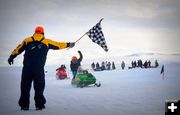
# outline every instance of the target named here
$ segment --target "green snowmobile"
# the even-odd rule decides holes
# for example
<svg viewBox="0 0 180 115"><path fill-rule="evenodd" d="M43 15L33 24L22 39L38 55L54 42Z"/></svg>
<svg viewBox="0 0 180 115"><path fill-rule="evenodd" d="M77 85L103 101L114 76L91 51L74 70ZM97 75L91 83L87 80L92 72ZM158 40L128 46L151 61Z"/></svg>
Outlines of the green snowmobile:
<svg viewBox="0 0 180 115"><path fill-rule="evenodd" d="M100 81L99 83L96 83L96 79L90 72L89 74L87 70L85 71L82 72L84 73L80 73L76 75L75 79L72 79L72 83L71 81L72 85L73 85L77 87L81 87L81 88L85 87L89 85L93 85L98 87L102 86L101 85Z"/></svg>

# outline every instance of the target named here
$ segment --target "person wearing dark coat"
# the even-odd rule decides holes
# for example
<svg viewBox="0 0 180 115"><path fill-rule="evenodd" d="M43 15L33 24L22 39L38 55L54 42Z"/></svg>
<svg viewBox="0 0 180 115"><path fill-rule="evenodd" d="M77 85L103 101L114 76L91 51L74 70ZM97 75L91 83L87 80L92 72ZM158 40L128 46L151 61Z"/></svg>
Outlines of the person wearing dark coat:
<svg viewBox="0 0 180 115"><path fill-rule="evenodd" d="M134 63L135 62L131 61L132 69L134 67Z"/></svg>
<svg viewBox="0 0 180 115"><path fill-rule="evenodd" d="M14 57L15 58L23 52L24 52L23 69L22 67L21 81L20 88L21 92L19 101L18 102L18 103L21 108L21 110L25 110L25 111L29 110L30 98L30 92L32 83L33 81L34 91L35 91L34 96L36 110L41 110L45 108L46 99L45 98L43 92L44 94L45 84L45 78L44 67L45 65L48 52L50 49L57 50L66 48L71 47L71 48L76 44L72 42L59 42L51 40L52 39L45 38L44 33L44 28L40 26L37 26L33 35L24 39L22 43L17 46L11 54L8 59L8 62L10 65L13 64Z"/></svg>
<svg viewBox="0 0 180 115"><path fill-rule="evenodd" d="M100 70L100 66L98 62L96 64L96 71L99 71Z"/></svg>
<svg viewBox="0 0 180 115"><path fill-rule="evenodd" d="M101 65L101 69L102 71L106 69L105 66L105 62L103 61Z"/></svg>
<svg viewBox="0 0 180 115"><path fill-rule="evenodd" d="M111 63L109 61L107 64L107 69L110 70L111 70Z"/></svg>
<svg viewBox="0 0 180 115"><path fill-rule="evenodd" d="M143 68L147 68L148 64L148 63L149 62L145 61L143 66L145 67Z"/></svg>
<svg viewBox="0 0 180 115"><path fill-rule="evenodd" d="M125 66L125 62L123 61L122 60L121 67L124 71Z"/></svg>
<svg viewBox="0 0 180 115"><path fill-rule="evenodd" d="M150 60L146 63L148 63L148 67L151 68L151 61Z"/></svg>
<svg viewBox="0 0 180 115"><path fill-rule="evenodd" d="M114 61L112 63L112 68L113 70L116 69Z"/></svg>
<svg viewBox="0 0 180 115"><path fill-rule="evenodd" d="M155 67L158 67L159 65L158 61L156 59L155 61Z"/></svg>
<svg viewBox="0 0 180 115"><path fill-rule="evenodd" d="M73 79L75 79L78 69L79 68L81 64L80 64L83 58L83 56L81 52L82 51L78 51L78 52L80 56L80 57L78 60L76 56L73 56L71 62L70 67L73 75Z"/></svg>
<svg viewBox="0 0 180 115"><path fill-rule="evenodd" d="M141 68L143 68L143 63L141 59L139 62Z"/></svg>
<svg viewBox="0 0 180 115"><path fill-rule="evenodd" d="M95 64L94 61L91 65L92 69L95 70Z"/></svg>
<svg viewBox="0 0 180 115"><path fill-rule="evenodd" d="M136 61L134 61L134 67L137 67Z"/></svg>

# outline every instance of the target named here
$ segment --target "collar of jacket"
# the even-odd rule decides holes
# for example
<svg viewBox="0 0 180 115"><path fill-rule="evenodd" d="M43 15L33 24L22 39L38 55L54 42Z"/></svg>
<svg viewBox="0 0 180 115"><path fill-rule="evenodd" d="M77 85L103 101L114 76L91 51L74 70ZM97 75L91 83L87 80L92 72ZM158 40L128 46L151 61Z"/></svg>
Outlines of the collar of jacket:
<svg viewBox="0 0 180 115"><path fill-rule="evenodd" d="M39 41L43 38L44 38L44 35L42 34L35 33L33 36L34 40Z"/></svg>

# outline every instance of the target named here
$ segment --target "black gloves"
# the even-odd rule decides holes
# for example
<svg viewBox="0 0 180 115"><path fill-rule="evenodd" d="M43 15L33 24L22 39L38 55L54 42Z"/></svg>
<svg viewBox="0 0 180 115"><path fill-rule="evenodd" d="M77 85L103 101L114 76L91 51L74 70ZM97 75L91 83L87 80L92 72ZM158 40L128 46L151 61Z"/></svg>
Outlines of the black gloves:
<svg viewBox="0 0 180 115"><path fill-rule="evenodd" d="M13 56L11 56L8 58L8 62L10 65L13 64Z"/></svg>
<svg viewBox="0 0 180 115"><path fill-rule="evenodd" d="M70 48L73 48L75 46L75 42L70 42L69 45Z"/></svg>

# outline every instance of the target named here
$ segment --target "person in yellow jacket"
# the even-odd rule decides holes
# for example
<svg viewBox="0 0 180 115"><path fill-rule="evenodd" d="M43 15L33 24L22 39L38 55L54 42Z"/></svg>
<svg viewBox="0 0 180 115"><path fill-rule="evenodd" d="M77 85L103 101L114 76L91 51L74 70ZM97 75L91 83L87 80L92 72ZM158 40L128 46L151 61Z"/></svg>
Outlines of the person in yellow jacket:
<svg viewBox="0 0 180 115"><path fill-rule="evenodd" d="M74 47L75 43L73 42L57 42L50 39L44 37L44 28L40 26L36 27L34 35L30 37L24 39L22 43L16 47L8 59L8 62L10 65L13 64L13 59L18 55L25 51L24 56L22 73L21 80L21 93L20 98L18 103L21 108L21 110L29 110L30 98L30 91L32 82L33 82L35 93L34 99L35 101L36 110L41 110L45 108L46 99L45 98L43 94L45 87L45 79L44 68L46 60L46 57L49 49L57 50L62 49L69 47L71 48Z"/></svg>

